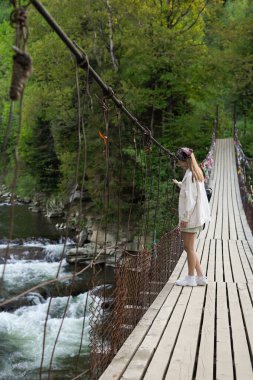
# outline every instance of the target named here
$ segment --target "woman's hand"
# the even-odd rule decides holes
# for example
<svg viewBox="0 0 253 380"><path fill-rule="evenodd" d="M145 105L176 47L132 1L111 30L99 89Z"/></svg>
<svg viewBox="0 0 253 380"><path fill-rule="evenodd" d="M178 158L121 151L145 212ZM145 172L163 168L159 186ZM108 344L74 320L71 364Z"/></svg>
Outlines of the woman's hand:
<svg viewBox="0 0 253 380"><path fill-rule="evenodd" d="M172 179L172 182L176 185L178 185L178 181L176 179Z"/></svg>
<svg viewBox="0 0 253 380"><path fill-rule="evenodd" d="M180 228L187 228L188 222L184 221L181 221L180 224Z"/></svg>

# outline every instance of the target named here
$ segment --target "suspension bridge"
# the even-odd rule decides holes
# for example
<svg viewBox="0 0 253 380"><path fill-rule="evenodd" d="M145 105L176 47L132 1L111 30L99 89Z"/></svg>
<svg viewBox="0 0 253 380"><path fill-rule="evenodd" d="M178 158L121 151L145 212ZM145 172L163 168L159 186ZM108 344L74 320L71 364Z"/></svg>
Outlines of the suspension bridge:
<svg viewBox="0 0 253 380"><path fill-rule="evenodd" d="M101 98L102 112L105 122L105 134L100 133L104 143L103 160L105 164L103 199L104 243L100 251L96 247L93 259L87 267L78 271L76 261L73 273L61 277L60 272L65 252L64 246L55 278L42 282L12 297L1 300L0 307L6 307L18 298L43 287L67 280L71 282L68 299L61 316L62 320L55 339L48 366L43 362L47 348L46 339L52 296L47 309L41 346L42 350L38 379L43 380L48 372L48 379L52 378L54 356L64 320L67 315L71 294L78 276L91 268L93 272L92 281L94 288L89 291L85 302L75 374L69 374L69 379L86 379L87 369L83 372L79 369L87 313L89 312L90 349L89 356L89 378L103 380L122 379L126 380L211 379L232 379L243 380L252 379L253 347L253 256L252 219L248 218L241 196L246 187L242 177L242 169L236 153L240 147L236 137L236 128L234 128L234 138L216 139L217 125L215 125L211 146L203 165L214 160L214 167L207 165L206 177L213 190L210 206L212 219L198 235L196 248L209 283L206 287L175 287L175 281L187 273L186 254L183 250L180 230L171 224L172 214L167 214L175 205L174 191L169 183L173 174L174 154L156 140L148 129L135 118L93 69L83 51L68 38L39 1L31 0L31 4L38 10L74 55L80 68L87 71L87 84L90 76L102 89L103 93ZM117 198L117 236L120 236L120 223L127 219L127 238L132 230L137 230L137 243L134 251L116 241L113 248L115 286L112 292L108 292L106 270L102 284L95 266L96 260L102 258L106 266L108 259L107 214ZM121 118L126 117L133 127L128 130L115 122L115 118L110 119L112 125L109 130L109 102L116 106ZM115 193L110 185L109 170L117 172L118 187ZM131 195L128 210L122 216L122 202L126 189ZM7 246L1 281L4 286L4 272L8 262L8 250ZM132 178L127 178L128 187L124 186L127 165L130 165ZM24 28L24 14L22 13L19 36ZM85 189L84 172L81 192ZM118 136L113 130L112 126L119 130ZM94 165L87 157L87 165ZM110 133L114 133L111 146ZM75 258L79 248L77 243ZM18 29L20 16L16 24ZM159 241L155 240L158 233Z"/></svg>
<svg viewBox="0 0 253 380"><path fill-rule="evenodd" d="M198 236L197 243L197 252L201 260L201 264L209 282L208 287L182 288L174 285L178 277L187 274L186 255L183 253L169 279L164 287L117 354L100 379L105 380L117 379L132 380L143 379L147 380L160 379L211 379L252 379L253 347L253 331L252 327L253 315L253 257L252 253L253 243L252 235L244 213L240 196L234 150L233 139L217 139L213 185L214 193L211 203L212 219Z"/></svg>

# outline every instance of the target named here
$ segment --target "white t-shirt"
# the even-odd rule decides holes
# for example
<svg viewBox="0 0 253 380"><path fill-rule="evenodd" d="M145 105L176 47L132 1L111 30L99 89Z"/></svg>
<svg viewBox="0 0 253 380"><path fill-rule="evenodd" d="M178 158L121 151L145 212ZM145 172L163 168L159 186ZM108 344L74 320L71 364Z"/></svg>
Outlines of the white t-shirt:
<svg viewBox="0 0 253 380"><path fill-rule="evenodd" d="M194 179L192 182L192 173L190 169L187 169L182 182L178 182L178 186L180 187L179 204L179 223L182 221L188 222L187 228L192 228L196 227L201 226L205 223L211 219L210 214L210 209L205 189L204 182L200 182Z"/></svg>

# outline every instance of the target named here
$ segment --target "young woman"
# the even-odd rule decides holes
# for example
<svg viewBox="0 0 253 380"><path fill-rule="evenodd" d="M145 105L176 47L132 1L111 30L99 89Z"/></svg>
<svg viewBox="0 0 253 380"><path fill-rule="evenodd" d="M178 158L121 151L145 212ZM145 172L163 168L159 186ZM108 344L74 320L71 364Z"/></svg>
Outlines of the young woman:
<svg viewBox="0 0 253 380"><path fill-rule="evenodd" d="M176 281L176 285L183 286L189 286L206 285L208 282L202 271L199 259L196 252L195 247L196 234L202 230L204 223L210 220L210 210L204 185L204 177L202 171L198 165L192 149L184 147L177 150L176 156L178 160L178 166L186 170L183 180L179 182L173 178L173 183L180 187L179 204L179 226L181 231L184 244L184 248L187 254L188 270L188 276L185 277ZM195 278L195 268L197 275Z"/></svg>

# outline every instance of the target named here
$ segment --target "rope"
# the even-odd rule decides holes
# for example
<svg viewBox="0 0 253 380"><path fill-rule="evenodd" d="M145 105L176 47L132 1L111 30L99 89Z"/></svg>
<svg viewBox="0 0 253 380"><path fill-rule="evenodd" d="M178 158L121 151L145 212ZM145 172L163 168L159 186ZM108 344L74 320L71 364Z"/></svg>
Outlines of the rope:
<svg viewBox="0 0 253 380"><path fill-rule="evenodd" d="M13 69L11 82L10 93L10 98L15 101L15 100L19 100L24 89L27 80L32 72L32 61L30 56L26 53L29 30L27 24L27 8L29 3L25 6L17 6L16 2L12 2L14 6L14 10L11 14L10 19L11 26L16 29L16 36L15 45L17 45L13 47L15 54L13 57Z"/></svg>
<svg viewBox="0 0 253 380"><path fill-rule="evenodd" d="M70 291L57 335L54 344L51 356L48 374L48 380L51 376L53 360L55 351L68 308L74 282L77 276L84 272L89 268L93 268L93 281L97 280L97 275L100 271L96 272L95 265L95 261L103 254L106 262L108 223L108 216L110 197L110 185L109 176L111 167L109 159L110 153L109 106L107 100L112 100L117 108L118 114L124 114L138 127L133 129L134 160L134 168L132 180L132 191L128 219L128 234L129 234L135 195L138 184L137 180L140 174L142 188L145 188L145 205L148 185L148 171L152 172L150 183L149 196L147 200L148 208L147 220L144 214L142 215L138 239L138 246L145 224L145 220L149 221L149 213L150 201L153 200L152 195L154 176L151 163L151 168L147 168L147 156L154 159L153 150L153 146L158 147L159 155L159 166L157 195L154 218L153 233L153 241L156 245L157 231L157 219L159 210L160 202L161 162L161 157L163 153L169 159L175 160L175 156L153 138L149 129L142 126L138 120L124 107L122 102L115 96L113 90L104 83L100 86L104 91L104 95L101 102L104 118L105 126L105 134L107 138L107 143L105 143L105 172L104 191L103 195L105 232L104 245L101 251L97 254L98 233L96 237L96 247L93 261L85 268L77 273L77 258L75 261L74 273L68 276L60 277L60 270L66 246L66 238L61 256L57 274L55 279L43 282L12 298L1 303L0 306L5 305L34 290L49 284L56 284L61 280L72 279ZM87 149L83 116L81 108L81 101L77 65L86 69L87 73L86 88L86 95L90 100L90 106L93 107L93 102L89 92L89 74L95 78L99 78L90 65L88 58L84 52L74 43L73 45L81 58L77 59L76 72L76 81L78 104L78 149L76 171L76 184L79 184L79 175L81 162L83 153L84 159L82 174L81 195L84 189L87 160L86 154ZM19 69L14 69L12 89L15 93L11 96L18 98L21 93L21 101L26 80L31 72L31 63L27 60L23 66L19 63ZM118 213L118 225L117 240L119 235L120 217L120 198L122 182L123 159L122 152L123 145L121 141L121 128L119 124L118 129L119 136L120 168L117 211ZM14 20L19 20L21 27L19 28L22 32L23 44L22 48L25 50L27 41L28 32L25 27L26 17L24 12L15 16ZM44 325L43 344L43 349L40 368L40 380L42 377L42 372L46 343L46 336L47 324L52 300L51 296ZM78 356L76 363L76 371L77 371L81 353L85 323L85 317L83 323ZM20 44L16 49L20 59L26 57L25 52L20 50ZM81 221L82 202L80 196L78 225L80 226ZM103 297L106 298L106 271L104 271L104 278ZM106 338L103 334L102 339L102 352L106 350L105 344ZM69 217L69 212L67 218L67 227L66 232L68 235ZM86 313L88 294L84 308L84 317ZM149 231L146 229L144 236L145 240ZM145 251L147 262L149 253ZM17 161L16 169L18 169L18 154ZM146 160L143 160L143 152L145 152L144 156ZM117 241L114 248L116 252ZM82 376L81 374L74 378L78 378ZM102 225L102 217L99 224ZM31 1L33 3L39 3L36 1ZM140 207L139 213L143 211ZM16 1L12 2L16 5ZM79 246L78 242L77 251Z"/></svg>
<svg viewBox="0 0 253 380"><path fill-rule="evenodd" d="M81 134L83 134L84 144L84 155L82 177L80 191L79 207L78 222L78 227L80 232L81 230L82 204L82 196L84 189L86 170L86 160L87 156L86 152L87 148L85 134L85 130L83 120L83 111L81 107L81 96L79 82L78 71L78 67L76 64L75 69L75 75L77 95L78 103L77 101L78 109L78 128L77 132L78 136L78 149L76 169L75 182L76 186L78 186L79 180L79 174L81 157L82 145L82 138ZM70 287L69 293L66 304L64 309L62 318L60 326L56 337L51 355L48 374L48 379L50 379L51 375L53 360L56 348L65 318L67 313L71 295L73 291L74 282L76 278L77 268L77 254L79 246L79 240L76 247L76 255L74 265L74 270ZM57 278L62 264L62 256L58 270ZM88 86L86 86L86 90L84 98L88 95ZM50 307L51 303L50 301L48 309L48 314ZM42 368L43 361L40 367ZM69 219L67 223L69 226Z"/></svg>
<svg viewBox="0 0 253 380"><path fill-rule="evenodd" d="M113 89L104 82L90 64L87 58L87 54L80 50L77 44L72 42L71 40L64 32L41 3L37 0L31 0L30 2L38 11L62 40L72 53L73 53L77 60L77 64L83 69L87 71L88 70L90 75L97 83L102 89L105 97L110 98L121 111L123 113L133 122L144 135L146 139L158 146L165 155L170 157L176 159L175 155L169 150L159 143L152 135L151 131L140 123L137 118L133 116L131 112L125 107L120 99L115 96Z"/></svg>
<svg viewBox="0 0 253 380"><path fill-rule="evenodd" d="M7 305L28 294L29 293L34 291L47 285L53 284L62 281L68 280L73 278L73 274L69 275L68 275L61 277L56 278L42 282L15 296L11 298L0 303L0 307ZM75 272L75 276L78 276L83 273L87 270L94 267L96 260L102 255L103 251L103 249L101 249L97 255L95 257L90 263L90 264L81 270L76 273Z"/></svg>
<svg viewBox="0 0 253 380"><path fill-rule="evenodd" d="M3 284L6 267L8 255L9 255L10 243L10 242L12 238L14 227L15 205L15 199L14 199L16 188L19 169L19 152L18 148L20 135L22 124L22 119L23 97L23 93L21 94L20 103L19 120L16 141L15 156L14 154L15 163L13 177L11 187L11 199L10 218L9 237L7 247L5 252L3 269L2 270L2 274L0 278L0 289Z"/></svg>
<svg viewBox="0 0 253 380"><path fill-rule="evenodd" d="M157 198L155 209L154 221L153 230L153 244L155 247L156 243L156 231L157 215L159 206L160 196L160 191L161 173L161 152L159 149L159 158L158 175L158 180L157 191L157 195L156 200Z"/></svg>
<svg viewBox="0 0 253 380"><path fill-rule="evenodd" d="M83 340L84 335L85 325L86 320L85 320L88 304L88 300L90 292L89 290L87 293L87 294L84 306L83 317L82 329L81 334L80 344L78 354L76 361L76 371L77 373L79 361L81 353L82 346Z"/></svg>

